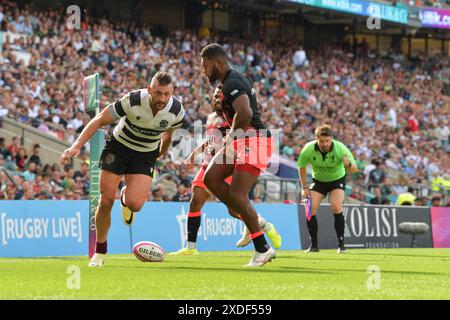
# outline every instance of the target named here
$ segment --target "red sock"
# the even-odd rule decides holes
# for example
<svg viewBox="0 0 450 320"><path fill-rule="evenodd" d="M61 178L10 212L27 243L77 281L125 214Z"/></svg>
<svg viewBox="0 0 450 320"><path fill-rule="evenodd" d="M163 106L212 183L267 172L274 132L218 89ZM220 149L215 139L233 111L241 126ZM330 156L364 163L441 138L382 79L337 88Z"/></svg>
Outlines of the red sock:
<svg viewBox="0 0 450 320"><path fill-rule="evenodd" d="M196 211L198 212L190 212L188 213L188 217L194 218L192 217L197 217L201 216L201 211Z"/></svg>
<svg viewBox="0 0 450 320"><path fill-rule="evenodd" d="M263 231L259 231L259 232L252 234L251 233L251 238L252 240L262 235L263 235Z"/></svg>

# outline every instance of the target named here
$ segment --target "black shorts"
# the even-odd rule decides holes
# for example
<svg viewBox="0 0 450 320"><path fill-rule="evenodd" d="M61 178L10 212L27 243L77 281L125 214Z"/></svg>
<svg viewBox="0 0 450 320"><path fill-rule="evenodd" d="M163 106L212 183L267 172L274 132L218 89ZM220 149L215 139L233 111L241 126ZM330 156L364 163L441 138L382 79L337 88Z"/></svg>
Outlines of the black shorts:
<svg viewBox="0 0 450 320"><path fill-rule="evenodd" d="M102 170L109 171L118 175L131 174L142 174L147 175L153 178L154 168L157 159L159 155L159 146L155 151L149 152L140 152L130 149L119 142L110 134L106 139L106 144L100 157L99 166Z"/></svg>
<svg viewBox="0 0 450 320"><path fill-rule="evenodd" d="M312 181L313 181L310 186L309 189L320 193L326 196L328 193L336 189L340 189L345 191L346 185L346 176L344 175L343 177L334 181L328 182L322 182L318 181L313 178Z"/></svg>

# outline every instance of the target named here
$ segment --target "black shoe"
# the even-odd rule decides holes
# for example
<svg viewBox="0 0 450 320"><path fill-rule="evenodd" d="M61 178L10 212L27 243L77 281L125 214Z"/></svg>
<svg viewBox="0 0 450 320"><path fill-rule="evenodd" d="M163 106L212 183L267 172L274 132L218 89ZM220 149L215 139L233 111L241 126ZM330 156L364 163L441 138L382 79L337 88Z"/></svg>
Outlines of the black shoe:
<svg viewBox="0 0 450 320"><path fill-rule="evenodd" d="M303 252L306 253L319 252L319 248L317 246L313 246L311 245L308 249Z"/></svg>

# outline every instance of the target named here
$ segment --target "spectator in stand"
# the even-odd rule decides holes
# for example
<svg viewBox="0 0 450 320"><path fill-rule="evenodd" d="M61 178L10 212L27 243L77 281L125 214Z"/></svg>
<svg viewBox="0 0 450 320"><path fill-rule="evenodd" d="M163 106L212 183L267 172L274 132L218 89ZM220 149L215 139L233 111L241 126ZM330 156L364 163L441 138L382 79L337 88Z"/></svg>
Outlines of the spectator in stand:
<svg viewBox="0 0 450 320"><path fill-rule="evenodd" d="M189 202L191 197L191 193L187 187L183 184L180 184L177 189L177 193L173 196L172 201L177 202Z"/></svg>
<svg viewBox="0 0 450 320"><path fill-rule="evenodd" d="M9 153L8 149L6 147L5 142L5 138L1 137L0 138L0 155L2 155L4 159L5 158L9 155Z"/></svg>
<svg viewBox="0 0 450 320"><path fill-rule="evenodd" d="M182 185L186 188L190 188L192 181L193 181L192 176L189 176L186 168L183 167L179 169L178 173L178 177L180 181L180 185Z"/></svg>
<svg viewBox="0 0 450 320"><path fill-rule="evenodd" d="M17 137L13 137L11 142L7 149L8 150L8 154L14 159L15 159L19 151L19 137L15 136Z"/></svg>
<svg viewBox="0 0 450 320"><path fill-rule="evenodd" d="M427 204L427 200L425 198L421 197L417 197L415 200L414 205L417 206L426 206Z"/></svg>
<svg viewBox="0 0 450 320"><path fill-rule="evenodd" d="M397 201L397 205L404 206L411 206L415 203L416 197L414 194L414 190L412 187L408 187L408 191L399 195Z"/></svg>
<svg viewBox="0 0 450 320"><path fill-rule="evenodd" d="M89 178L89 165L87 162L83 162L81 165L80 170L76 171L73 176L73 179L76 181L82 181L84 182L88 180Z"/></svg>
<svg viewBox="0 0 450 320"><path fill-rule="evenodd" d="M22 197L21 196L16 187L14 184L10 183L6 188L5 193L5 200L18 200Z"/></svg>
<svg viewBox="0 0 450 320"><path fill-rule="evenodd" d="M385 181L386 177L386 175L384 171L384 166L383 162L379 160L380 161L376 161L375 165L375 169L370 172L369 177L369 190L370 190L376 187L380 187Z"/></svg>
<svg viewBox="0 0 450 320"><path fill-rule="evenodd" d="M22 171L26 170L25 169L26 163L28 161L26 161L28 157L26 153L26 149L22 147L21 146L18 150L18 152L15 158L15 161L17 166L17 170Z"/></svg>
<svg viewBox="0 0 450 320"><path fill-rule="evenodd" d="M34 146L33 144L33 152L28 161L28 163L30 163L32 162L36 164L36 166L41 166L42 164L42 162L39 154L40 152L40 146L39 144L35 144Z"/></svg>
<svg viewBox="0 0 450 320"><path fill-rule="evenodd" d="M302 46L299 46L298 50L296 51L295 52L292 58L292 61L296 69L298 69L305 65L305 66L308 65L308 62L306 54Z"/></svg>
<svg viewBox="0 0 450 320"><path fill-rule="evenodd" d="M375 187L373 190L374 196L375 197L370 200L370 204L376 205L377 204L381 204L383 199L380 187Z"/></svg>
<svg viewBox="0 0 450 320"><path fill-rule="evenodd" d="M165 198L165 191L161 184L160 186L159 184L158 188L154 189L151 194L152 196L150 200L151 201L161 202L162 201L166 201Z"/></svg>
<svg viewBox="0 0 450 320"><path fill-rule="evenodd" d="M438 207L442 205L442 200L441 196L437 194L433 196L431 202L431 206L436 207Z"/></svg>
<svg viewBox="0 0 450 320"><path fill-rule="evenodd" d="M34 162L29 162L28 165L28 167L26 171L24 171L23 176L25 180L31 182L35 180L36 178L36 163Z"/></svg>

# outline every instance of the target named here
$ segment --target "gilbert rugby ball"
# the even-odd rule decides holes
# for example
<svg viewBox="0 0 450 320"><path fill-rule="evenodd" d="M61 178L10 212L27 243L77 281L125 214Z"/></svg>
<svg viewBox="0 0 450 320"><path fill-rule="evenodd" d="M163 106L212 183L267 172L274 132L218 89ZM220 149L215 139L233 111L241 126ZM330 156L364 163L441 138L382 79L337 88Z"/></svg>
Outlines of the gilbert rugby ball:
<svg viewBox="0 0 450 320"><path fill-rule="evenodd" d="M164 260L165 254L164 250L157 244L149 241L142 241L137 243L136 243L133 248L133 252L134 254L140 261L145 262L160 262Z"/></svg>

